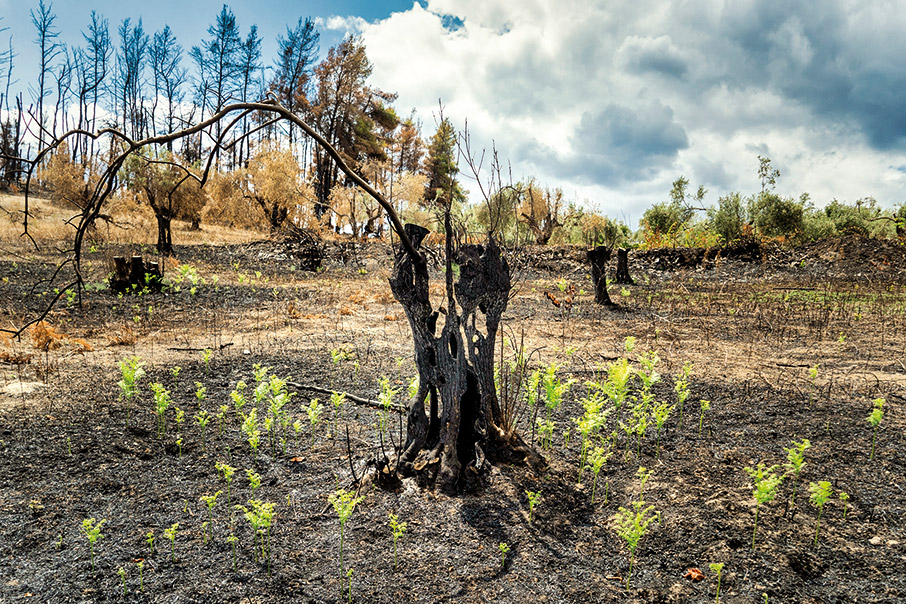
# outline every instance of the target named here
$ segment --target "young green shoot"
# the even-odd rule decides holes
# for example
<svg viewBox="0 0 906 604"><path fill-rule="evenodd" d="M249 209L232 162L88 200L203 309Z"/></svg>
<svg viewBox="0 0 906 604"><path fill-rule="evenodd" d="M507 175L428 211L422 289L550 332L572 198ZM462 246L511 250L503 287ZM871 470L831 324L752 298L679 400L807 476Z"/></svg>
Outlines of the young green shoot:
<svg viewBox="0 0 906 604"><path fill-rule="evenodd" d="M125 401L127 408L127 415L126 424L128 428L130 419L133 399L138 395L138 382L147 374L143 368L145 363L140 361L136 355L135 357L130 357L118 362L122 378L117 384L121 390L121 398Z"/></svg>
<svg viewBox="0 0 906 604"><path fill-rule="evenodd" d="M818 508L819 512L816 527L815 539L813 545L817 545L820 527L820 522L823 510L825 504L831 496L831 485L829 481L821 481L817 482L813 482L809 484L810 497L811 503Z"/></svg>
<svg viewBox="0 0 906 604"><path fill-rule="evenodd" d="M345 393L333 392L330 399L331 404L334 410L334 421L333 430L334 438L336 438L339 429L338 426L338 422L341 416L346 397Z"/></svg>
<svg viewBox="0 0 906 604"><path fill-rule="evenodd" d="M700 402L701 411L700 416L699 431L698 435L700 439L701 438L703 422L703 418L706 411L710 410L710 401L702 399Z"/></svg>
<svg viewBox="0 0 906 604"><path fill-rule="evenodd" d="M231 399L233 403L237 415L242 416L243 414L242 409L247 403L244 393L247 386L244 381L241 380L237 382L236 387L230 394Z"/></svg>
<svg viewBox="0 0 906 604"><path fill-rule="evenodd" d="M153 557L154 553L154 531L149 531L145 536L146 543L149 545L150 551L150 556Z"/></svg>
<svg viewBox="0 0 906 604"><path fill-rule="evenodd" d="M127 595L126 572L124 568L120 567L117 572L120 577L122 582L123 594L124 598Z"/></svg>
<svg viewBox="0 0 906 604"><path fill-rule="evenodd" d="M313 398L310 402L308 406L304 406L302 407L309 419L311 432L311 441L312 447L314 447L315 441L315 426L321 421L321 417L324 407L320 402L318 398Z"/></svg>
<svg viewBox="0 0 906 604"><path fill-rule="evenodd" d="M175 366L169 369L174 381L174 390L178 390L178 377L180 372L182 368L179 366Z"/></svg>
<svg viewBox="0 0 906 604"><path fill-rule="evenodd" d="M260 444L260 431L257 426L257 408L252 407L248 415L245 416L242 426L242 430L246 435L249 445L253 453L253 459L257 459L257 451Z"/></svg>
<svg viewBox="0 0 906 604"><path fill-rule="evenodd" d="M206 388L201 382L195 381L196 390L195 395L199 408L206 398Z"/></svg>
<svg viewBox="0 0 906 604"><path fill-rule="evenodd" d="M105 536L101 532L102 527L106 522L105 518L97 522L94 518L83 519L82 526L82 530L85 534L89 542L92 573L95 569L94 552L94 544Z"/></svg>
<svg viewBox="0 0 906 604"><path fill-rule="evenodd" d="M640 480L640 490L639 499L640 501L644 500L644 488L646 483L650 477L654 470L649 470L644 467L639 467L637 471L637 476Z"/></svg>
<svg viewBox="0 0 906 604"><path fill-rule="evenodd" d="M848 502L850 498L849 494L843 491L838 492L838 497L843 504L843 519L845 522L848 509Z"/></svg>
<svg viewBox="0 0 906 604"><path fill-rule="evenodd" d="M200 410L194 417L194 418L201 428L203 452L206 452L206 428L209 423L211 418L206 410Z"/></svg>
<svg viewBox="0 0 906 604"><path fill-rule="evenodd" d="M136 564L139 572L140 588L140 592L144 593L143 592L143 573L144 561L143 559L139 559Z"/></svg>
<svg viewBox="0 0 906 604"><path fill-rule="evenodd" d="M613 453L612 449L607 451L604 447L598 446L590 453L588 460L588 467L593 473L593 486L591 498L592 506L595 502L596 486L598 476L603 467L609 460ZM609 488L609 481L605 489L604 501L606 504Z"/></svg>
<svg viewBox="0 0 906 604"><path fill-rule="evenodd" d="M236 468L222 462L218 462L215 464L215 468L222 476L227 484L227 505L230 506L231 502L230 492L231 484Z"/></svg>
<svg viewBox="0 0 906 604"><path fill-rule="evenodd" d="M158 418L158 434L159 438L163 438L166 432L165 413L171 402L170 392L164 388L162 384L155 382L150 384L153 394L155 408Z"/></svg>
<svg viewBox="0 0 906 604"><path fill-rule="evenodd" d="M395 571L398 567L397 550L397 543L400 537L402 537L407 529L407 522L400 522L397 514L389 513L389 525L391 529L393 538L394 569Z"/></svg>
<svg viewBox="0 0 906 604"><path fill-rule="evenodd" d="M211 537L213 541L213 509L216 504L217 498L223 492L219 490L213 495L204 495L199 498L207 505L208 509L209 522L208 525L211 529Z"/></svg>
<svg viewBox="0 0 906 604"><path fill-rule="evenodd" d="M711 571L717 575L717 593L715 603L719 604L720 595L721 575L724 563L710 563L709 566Z"/></svg>
<svg viewBox="0 0 906 604"><path fill-rule="evenodd" d="M810 447L810 440L804 439L800 442L792 441L792 447L783 449L787 452L787 456L788 462L784 465L787 469L787 474L793 476L793 490L791 500L791 506L795 506L796 492L800 473L802 468L805 464L804 459L804 451Z"/></svg>
<svg viewBox="0 0 906 604"><path fill-rule="evenodd" d="M648 527L657 517L653 505L645 507L644 500L632 502L633 510L621 507L613 518L614 528L618 535L626 542L627 548L630 552L630 565L626 585L627 589L629 588L636 549L641 539L648 532Z"/></svg>
<svg viewBox="0 0 906 604"><path fill-rule="evenodd" d="M181 426L184 421L185 416L184 412L181 408L177 407L175 409L175 421L177 428L177 438L176 442L178 446L179 450L179 458L181 458L182 450L182 443Z"/></svg>
<svg viewBox="0 0 906 604"><path fill-rule="evenodd" d="M262 557L266 557L267 561L267 571L269 576L271 572L270 528L273 522L275 504L253 499L248 502L252 509L250 509L240 506L246 518L252 526L261 543L261 547ZM256 561L258 558L258 549L256 545Z"/></svg>
<svg viewBox="0 0 906 604"><path fill-rule="evenodd" d="M365 497L356 497L355 492L339 489L328 497L328 501L333 507L338 516L340 524L340 545L339 554L340 570L341 576L344 572L343 553L345 525L351 516L356 505L362 501Z"/></svg>
<svg viewBox="0 0 906 604"><path fill-rule="evenodd" d="M777 474L777 465L768 467L762 462L760 462L755 470L750 467L743 468L751 476L755 488L752 493L756 503L755 510L755 522L753 530L752 549L755 548L759 510L760 506L776 499L777 490L783 480L783 476Z"/></svg>
<svg viewBox="0 0 906 604"><path fill-rule="evenodd" d="M675 408L675 405L671 405L666 402L662 402L654 405L652 409L654 416L657 431L656 442L656 459L659 458L659 447L660 435L662 428Z"/></svg>
<svg viewBox="0 0 906 604"><path fill-rule="evenodd" d="M250 486L252 491L253 496L255 492L261 485L261 477L258 473L251 469L247 469L246 471Z"/></svg>
<svg viewBox="0 0 906 604"><path fill-rule="evenodd" d="M809 368L809 379L811 387L810 386L811 393L810 391L809 407L811 408L816 398L817 392L817 380L820 364L816 364Z"/></svg>
<svg viewBox="0 0 906 604"><path fill-rule="evenodd" d="M177 560L175 553L175 540L177 531L179 526L178 522L172 524L169 528L164 530L164 535L166 539L170 541L171 547L171 557L174 564Z"/></svg>
<svg viewBox="0 0 906 604"><path fill-rule="evenodd" d="M498 548L501 553L501 571L505 570L505 565L506 555L511 549L509 545L505 541L498 544Z"/></svg>
<svg viewBox="0 0 906 604"><path fill-rule="evenodd" d="M526 490L525 493L527 497L528 501L529 509L529 517L528 521L531 525L533 518L533 511L536 505L540 500L541 496L541 491L535 491L535 492Z"/></svg>
<svg viewBox="0 0 906 604"><path fill-rule="evenodd" d="M873 428L872 446L871 449L870 460L873 460L875 451L876 437L879 425L883 419L884 415L883 407L885 403L885 398L878 398L873 401L874 407L870 415L866 419Z"/></svg>
<svg viewBox="0 0 906 604"><path fill-rule="evenodd" d="M205 374L207 375L209 371L209 364L213 351L212 349L206 347L201 353L202 359L205 369Z"/></svg>
<svg viewBox="0 0 906 604"><path fill-rule="evenodd" d="M238 543L238 538L233 533L229 533L231 534L227 538L227 542L230 543L232 552L233 564L234 572L237 568L236 547L237 541Z"/></svg>

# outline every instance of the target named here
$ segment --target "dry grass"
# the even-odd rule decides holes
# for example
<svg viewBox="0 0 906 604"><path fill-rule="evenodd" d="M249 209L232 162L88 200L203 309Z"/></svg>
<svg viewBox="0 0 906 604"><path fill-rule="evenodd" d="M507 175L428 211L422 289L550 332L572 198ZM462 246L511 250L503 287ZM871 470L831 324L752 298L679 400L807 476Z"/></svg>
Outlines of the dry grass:
<svg viewBox="0 0 906 604"><path fill-rule="evenodd" d="M112 222L97 221L93 240L117 244L155 244L157 240L157 226L153 214L147 206L126 200L114 200L108 208L113 218ZM66 223L76 215L76 210L61 208L44 198L29 197L29 234L39 242L60 241L70 240L74 233L74 227ZM259 231L231 228L223 226L202 224L199 230L192 230L187 222L174 220L172 224L172 234L175 245L227 244L246 243L261 239L267 235ZM7 244L26 246L28 240L23 237L24 195L1 194L0 206L5 212L0 211L0 239Z"/></svg>

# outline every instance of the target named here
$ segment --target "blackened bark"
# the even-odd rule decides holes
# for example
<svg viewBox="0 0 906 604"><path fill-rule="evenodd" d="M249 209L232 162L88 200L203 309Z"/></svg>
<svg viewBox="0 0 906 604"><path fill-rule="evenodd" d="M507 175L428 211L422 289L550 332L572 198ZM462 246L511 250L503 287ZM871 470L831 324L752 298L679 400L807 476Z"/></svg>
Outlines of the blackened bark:
<svg viewBox="0 0 906 604"><path fill-rule="evenodd" d="M169 255L173 254L171 227L172 218L165 212L158 212L156 216L158 228L158 241L156 246L158 253L165 255Z"/></svg>
<svg viewBox="0 0 906 604"><path fill-rule="evenodd" d="M621 248L617 250L617 268L615 278L615 283L633 285L634 281L631 276L628 269L628 250Z"/></svg>
<svg viewBox="0 0 906 604"><path fill-rule="evenodd" d="M415 266L406 251L398 250L390 283L392 292L404 308L412 330L419 381L419 389L409 404L407 438L397 469L403 474L410 474L439 459L437 486L448 491L457 491L466 468L480 466L485 458L504 458L501 452L508 451L508 461L519 444L518 437L503 432L501 414L494 384L494 344L502 315L507 306L511 282L509 267L495 241L491 238L486 245L466 245L455 251L448 245L448 252L459 266L459 280L452 283L452 272L447 275L452 288L448 294L441 333L437 334L438 311L432 308L428 295L428 271L425 262ZM420 246L428 230L407 223L405 231L421 255ZM523 461L530 454L526 451L521 451ZM425 403L430 398L430 409L426 410Z"/></svg>
<svg viewBox="0 0 906 604"><path fill-rule="evenodd" d="M587 258L591 266L591 274L595 289L595 304L610 305L613 304L607 292L606 271L611 255L610 248L603 246L598 246L593 249L587 251Z"/></svg>

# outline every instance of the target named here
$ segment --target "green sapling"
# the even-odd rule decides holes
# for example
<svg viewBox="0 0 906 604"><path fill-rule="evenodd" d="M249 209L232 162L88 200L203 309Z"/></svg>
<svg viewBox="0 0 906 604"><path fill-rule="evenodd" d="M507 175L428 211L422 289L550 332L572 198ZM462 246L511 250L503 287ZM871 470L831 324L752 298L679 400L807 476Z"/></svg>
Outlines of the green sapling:
<svg viewBox="0 0 906 604"><path fill-rule="evenodd" d="M709 566L712 572L716 573L717 577L717 593L715 603L719 604L721 577L722 570L724 566L724 563L711 563Z"/></svg>
<svg viewBox="0 0 906 604"><path fill-rule="evenodd" d="M618 535L625 541L630 552L630 566L626 586L629 587L636 549L642 537L647 533L648 527L657 517L653 505L645 507L644 501L640 500L632 503L634 509L630 510L621 506L613 518L614 528Z"/></svg>
<svg viewBox="0 0 906 604"><path fill-rule="evenodd" d="M656 459L659 458L659 445L660 435L662 428L675 408L675 405L671 405L666 402L662 402L654 405L652 409L654 416L656 427Z"/></svg>
<svg viewBox="0 0 906 604"><path fill-rule="evenodd" d="M164 530L164 535L166 539L170 541L171 547L171 554L172 560L174 563L178 560L175 555L175 540L176 534L179 526L179 522L172 524L169 528Z"/></svg>
<svg viewBox="0 0 906 604"><path fill-rule="evenodd" d="M252 490L253 496L255 492L261 485L261 475L251 469L247 469L246 471L250 486Z"/></svg>
<svg viewBox="0 0 906 604"><path fill-rule="evenodd" d="M838 493L838 497L843 504L843 519L845 522L848 508L848 503L850 496L845 492L841 491Z"/></svg>
<svg viewBox="0 0 906 604"><path fill-rule="evenodd" d="M127 595L126 572L124 568L120 567L117 572L120 577L122 582L123 594L124 598Z"/></svg>
<svg viewBox="0 0 906 604"><path fill-rule="evenodd" d="M594 449L589 456L589 462L587 467L593 471L593 486L591 498L592 506L595 501L596 485L597 479L600 472L604 466L609 460L613 453L613 450L607 450L603 447L598 446ZM607 492L609 489L609 480L605 491L605 504L607 501Z"/></svg>
<svg viewBox="0 0 906 604"><path fill-rule="evenodd" d="M176 442L178 446L179 452L179 458L181 458L182 450L182 445L181 426L184 421L184 411L177 406L175 409L175 421L177 428L177 438Z"/></svg>
<svg viewBox="0 0 906 604"><path fill-rule="evenodd" d="M640 492L639 499L640 501L644 500L644 487L654 470L649 470L644 467L639 467L637 471L637 476L640 480Z"/></svg>
<svg viewBox="0 0 906 604"><path fill-rule="evenodd" d="M233 562L233 567L235 572L237 567L236 548L236 543L239 539L231 532L227 539L228 543L230 543L232 552Z"/></svg>
<svg viewBox="0 0 906 604"><path fill-rule="evenodd" d="M525 493L528 499L529 511L529 517L528 521L531 525L533 517L533 511L537 503L540 499L541 495L541 491L535 491L535 492L526 490Z"/></svg>
<svg viewBox="0 0 906 604"><path fill-rule="evenodd" d="M689 378L694 367L691 362L686 361L683 366L681 375L677 377L674 388L676 394L679 407L679 429L682 429L684 414L683 416L684 404L690 395L689 388Z"/></svg>
<svg viewBox="0 0 906 604"><path fill-rule="evenodd" d="M126 424L128 428L131 414L132 400L138 395L138 381L147 374L143 368L145 363L140 361L137 356L130 357L118 362L122 378L117 384L121 390L121 398L126 402L127 410L127 415Z"/></svg>
<svg viewBox="0 0 906 604"><path fill-rule="evenodd" d="M392 513L389 513L389 525L391 529L393 538L394 569L398 569L397 556L397 542L400 537L402 537L407 529L407 522L399 522L398 516Z"/></svg>
<svg viewBox="0 0 906 604"><path fill-rule="evenodd" d="M870 415L866 419L873 428L872 446L871 449L870 460L873 460L875 449L876 437L879 425L883 419L884 414L883 407L885 403L885 398L878 398L873 401L874 407Z"/></svg>
<svg viewBox="0 0 906 604"><path fill-rule="evenodd" d="M203 452L206 452L206 428L211 419L206 410L201 410L195 415L195 419L201 428L202 438Z"/></svg>
<svg viewBox="0 0 906 604"><path fill-rule="evenodd" d="M752 549L754 549L756 536L759 511L760 506L775 499L778 488L782 482L784 476L776 474L777 465L768 467L762 462L760 462L755 470L750 467L743 468L751 476L754 485L753 496L756 502L755 513L755 524L753 530Z"/></svg>
<svg viewBox="0 0 906 604"><path fill-rule="evenodd" d="M800 442L792 441L792 447L783 449L787 452L787 456L788 462L784 465L787 469L787 475L791 474L794 480L793 485L793 490L791 500L791 506L795 506L795 500L798 480L801 470L804 465L804 451L810 447L810 440L804 439Z"/></svg>
<svg viewBox="0 0 906 604"><path fill-rule="evenodd" d="M215 465L215 469L220 472L227 484L227 505L230 506L231 502L230 491L231 485L236 469L223 462L217 462Z"/></svg>
<svg viewBox="0 0 906 604"><path fill-rule="evenodd" d="M710 409L710 401L702 399L700 402L701 410L698 436L701 437L703 422L704 413Z"/></svg>
<svg viewBox="0 0 906 604"><path fill-rule="evenodd" d="M91 569L93 573L95 569L94 554L94 544L105 536L101 532L102 527L106 522L105 518L96 522L95 518L89 518L82 521L82 530L85 534L89 542L90 555L91 561Z"/></svg>
<svg viewBox="0 0 906 604"><path fill-rule="evenodd" d="M354 492L340 489L329 496L328 501L333 507L338 516L340 524L340 547L339 552L340 570L341 576L344 572L343 555L344 535L345 525L351 516L356 505L362 501L365 497L356 497Z"/></svg>
<svg viewBox="0 0 906 604"><path fill-rule="evenodd" d="M145 537L150 549L149 557L153 557L154 553L154 534L153 530L147 533Z"/></svg>
<svg viewBox="0 0 906 604"><path fill-rule="evenodd" d="M158 434L159 438L163 438L166 430L165 413L171 402L170 392L164 388L162 384L155 382L150 384L153 394L155 408L158 418Z"/></svg>
<svg viewBox="0 0 906 604"><path fill-rule="evenodd" d="M179 366L175 366L169 369L174 381L174 390L178 390L178 377L180 372L182 368Z"/></svg>
<svg viewBox="0 0 906 604"><path fill-rule="evenodd" d="M341 416L343 407L345 403L346 397L345 393L333 392L331 395L330 401L334 411L333 437L336 438L339 429L338 426L338 422Z"/></svg>
<svg viewBox="0 0 906 604"><path fill-rule="evenodd" d="M315 441L315 426L321 421L321 417L324 407L320 402L318 398L313 398L310 402L308 406L303 406L304 409L309 419L311 432L311 441L312 447L314 447Z"/></svg>
<svg viewBox="0 0 906 604"><path fill-rule="evenodd" d="M209 522L208 524L211 528L211 537L213 541L213 509L216 504L217 498L223 492L219 490L213 495L204 495L199 498L207 505L209 514Z"/></svg>
<svg viewBox="0 0 906 604"><path fill-rule="evenodd" d="M813 482L809 484L810 497L811 503L818 508L819 512L816 527L815 539L813 545L817 545L820 527L820 522L823 510L825 504L831 496L831 485L829 481L821 481L817 482Z"/></svg>
<svg viewBox="0 0 906 604"><path fill-rule="evenodd" d="M511 549L509 545L505 542L501 542L498 547L498 548L501 553L501 570L505 570L505 565L506 555Z"/></svg>
<svg viewBox="0 0 906 604"><path fill-rule="evenodd" d="M141 559L140 558L136 564L139 571L140 587L140 592L144 593L143 592L143 574L144 560Z"/></svg>

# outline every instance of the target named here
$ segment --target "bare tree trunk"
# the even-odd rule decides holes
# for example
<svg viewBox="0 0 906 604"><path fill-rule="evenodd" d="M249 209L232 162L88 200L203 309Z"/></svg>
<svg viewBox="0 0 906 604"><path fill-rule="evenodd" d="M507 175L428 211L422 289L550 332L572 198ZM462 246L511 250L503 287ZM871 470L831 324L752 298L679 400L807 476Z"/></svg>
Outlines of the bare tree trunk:
<svg viewBox="0 0 906 604"><path fill-rule="evenodd" d="M619 248L617 251L617 266L615 278L615 283L633 285L634 281L631 276L628 269L628 251L624 248Z"/></svg>
<svg viewBox="0 0 906 604"><path fill-rule="evenodd" d="M591 266L591 274L595 289L595 303L603 305L612 305L613 303L607 291L606 274L606 270L611 256L611 252L610 248L603 246L598 246L593 249L586 252L588 260Z"/></svg>

